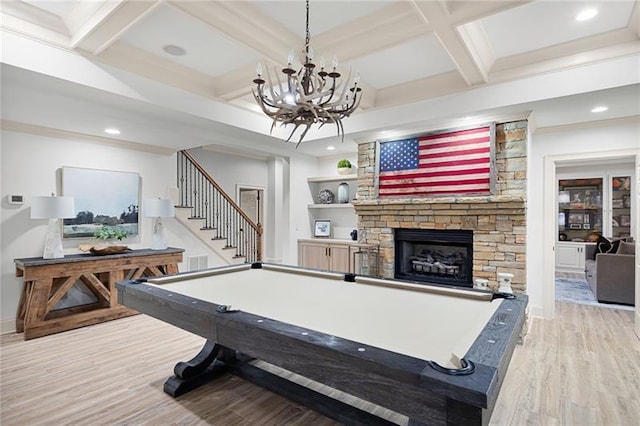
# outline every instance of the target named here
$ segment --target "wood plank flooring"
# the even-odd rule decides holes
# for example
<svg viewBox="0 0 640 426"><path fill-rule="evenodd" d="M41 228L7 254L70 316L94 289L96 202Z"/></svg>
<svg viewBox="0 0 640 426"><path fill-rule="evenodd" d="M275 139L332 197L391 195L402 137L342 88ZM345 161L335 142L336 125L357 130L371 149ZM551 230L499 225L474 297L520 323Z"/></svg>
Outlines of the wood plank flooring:
<svg viewBox="0 0 640 426"><path fill-rule="evenodd" d="M201 424L236 425L335 425L333 421L235 377L226 376L176 400L163 393L162 386L177 361L189 359L198 352L203 342L201 338L143 315L140 315L24 342L20 334L0 336L0 425L196 425ZM640 417L640 343L633 333L633 312L587 306L558 303L556 320L533 319L524 345L517 347L491 421L493 425L638 425ZM402 424L407 420L403 417L382 411L388 418Z"/></svg>

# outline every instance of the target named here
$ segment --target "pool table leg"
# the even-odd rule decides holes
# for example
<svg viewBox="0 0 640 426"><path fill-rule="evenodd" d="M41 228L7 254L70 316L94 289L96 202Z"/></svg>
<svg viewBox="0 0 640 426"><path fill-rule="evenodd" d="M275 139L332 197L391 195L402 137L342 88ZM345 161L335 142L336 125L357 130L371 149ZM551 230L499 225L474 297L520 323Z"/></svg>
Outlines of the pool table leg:
<svg viewBox="0 0 640 426"><path fill-rule="evenodd" d="M235 359L235 352L214 342L207 340L203 347L197 355L189 361L177 363L174 369L174 375L167 380L164 385L164 392L175 398L180 396L198 387L219 376L228 370L226 362L229 362Z"/></svg>

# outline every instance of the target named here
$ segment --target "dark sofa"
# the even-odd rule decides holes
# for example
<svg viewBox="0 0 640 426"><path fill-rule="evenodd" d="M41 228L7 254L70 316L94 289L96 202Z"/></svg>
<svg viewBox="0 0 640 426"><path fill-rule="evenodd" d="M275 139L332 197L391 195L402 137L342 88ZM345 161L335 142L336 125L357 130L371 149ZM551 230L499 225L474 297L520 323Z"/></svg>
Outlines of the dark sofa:
<svg viewBox="0 0 640 426"><path fill-rule="evenodd" d="M631 250L633 253L633 243L625 243L623 250L619 249L617 253L596 253L597 249L597 245L587 245L585 255L586 259L585 263L587 280L598 301L602 303L612 303L630 305L635 305L635 254L626 254Z"/></svg>

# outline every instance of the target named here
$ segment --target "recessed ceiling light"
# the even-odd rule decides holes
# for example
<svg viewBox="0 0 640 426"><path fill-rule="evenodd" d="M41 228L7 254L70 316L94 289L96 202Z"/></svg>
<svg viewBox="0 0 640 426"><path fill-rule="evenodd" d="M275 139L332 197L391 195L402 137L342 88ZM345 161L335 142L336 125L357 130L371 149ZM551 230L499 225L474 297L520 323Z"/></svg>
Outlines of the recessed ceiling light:
<svg viewBox="0 0 640 426"><path fill-rule="evenodd" d="M105 133L113 135L118 135L121 133L119 129L115 128L105 128L104 131Z"/></svg>
<svg viewBox="0 0 640 426"><path fill-rule="evenodd" d="M333 146L328 146L327 149L328 150L333 151L331 150L335 150L335 147Z"/></svg>
<svg viewBox="0 0 640 426"><path fill-rule="evenodd" d="M594 107L591 111L593 113L598 113L603 112L608 110L608 107L604 106L596 106L598 107Z"/></svg>
<svg viewBox="0 0 640 426"><path fill-rule="evenodd" d="M164 45L162 49L168 54L174 56L183 56L186 54L186 50L183 48L179 46L173 45Z"/></svg>
<svg viewBox="0 0 640 426"><path fill-rule="evenodd" d="M599 12L595 9L591 8L590 9L586 9L578 13L578 14L575 19L578 21L585 21L594 18L598 13Z"/></svg>

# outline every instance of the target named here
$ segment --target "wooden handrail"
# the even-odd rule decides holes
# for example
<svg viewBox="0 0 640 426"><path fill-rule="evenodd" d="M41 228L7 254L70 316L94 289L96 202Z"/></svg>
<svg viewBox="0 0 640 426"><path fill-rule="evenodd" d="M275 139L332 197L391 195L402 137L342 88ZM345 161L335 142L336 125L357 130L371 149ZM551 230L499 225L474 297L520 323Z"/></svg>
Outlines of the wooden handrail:
<svg viewBox="0 0 640 426"><path fill-rule="evenodd" d="M236 202L226 193L208 173L197 161L188 151L184 150L180 152L182 152L185 157L189 159L194 166L207 180L210 183L218 190L223 197L249 224L259 235L262 235L262 228L258 225L254 223L252 219L248 217Z"/></svg>

